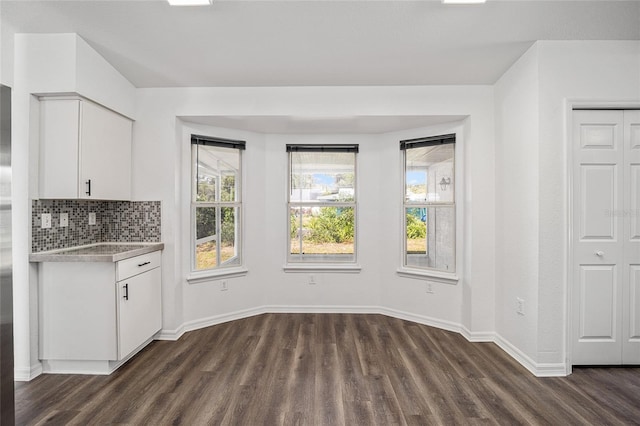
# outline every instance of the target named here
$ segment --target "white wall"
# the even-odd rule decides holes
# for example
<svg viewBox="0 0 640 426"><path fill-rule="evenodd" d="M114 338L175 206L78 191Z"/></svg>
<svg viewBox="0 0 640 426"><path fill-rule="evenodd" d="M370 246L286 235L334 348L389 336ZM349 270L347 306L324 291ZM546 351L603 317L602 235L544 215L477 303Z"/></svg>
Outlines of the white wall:
<svg viewBox="0 0 640 426"><path fill-rule="evenodd" d="M565 100L613 101L624 102L640 101L640 41L595 41L549 42L538 42L539 56L539 109L540 113L539 148L539 221L540 225L539 242L539 292L538 363L564 362L566 327L558 324L565 324L567 265L566 247L567 235L567 154Z"/></svg>
<svg viewBox="0 0 640 426"><path fill-rule="evenodd" d="M568 175L571 171L567 164L567 124L569 119L567 107L569 101L597 102L612 102L621 105L640 102L640 41L574 41L570 42L544 41L535 44L496 84L496 255L496 330L513 354L525 357L524 361L541 373L563 371L566 357L567 305L567 226ZM525 317L514 315L515 296L525 298Z"/></svg>
<svg viewBox="0 0 640 426"><path fill-rule="evenodd" d="M368 87L139 89L134 136L134 199L161 199L163 203L163 240L167 246L163 259L163 276L165 336L169 336L184 323L189 327L199 322L205 324L254 307L266 306L276 310L296 309L366 311L371 307L385 307L425 320L434 319L443 324L461 325L470 332L484 334L493 330L493 237L494 233L493 162L493 107L492 87ZM462 279L458 285L436 285L434 294L426 294L423 281L398 277L396 273L400 260L400 195L390 200L380 194L399 194L401 190L398 141L401 134L371 135L262 135L225 129L208 128L180 122L176 117L209 115L240 116L261 115L308 116L415 115L449 115L468 116L463 126L466 162L465 194L470 207L462 218L466 231L465 264L460 266ZM359 142L359 264L363 267L360 273L315 273L318 285L307 285L308 274L284 273L283 268L286 250L286 142L328 141ZM188 142L184 135L192 129L216 136L247 139L246 164L246 262L250 272L244 277L227 279L230 290L221 293L217 281L187 284L185 278L188 266L188 223L184 211L185 175L188 171ZM419 129L412 132L420 137L429 129ZM451 129L451 124L431 131Z"/></svg>
<svg viewBox="0 0 640 426"><path fill-rule="evenodd" d="M375 144L377 137L373 135L267 135L266 140L267 151L266 184L266 239L262 245L263 255L267 257L267 269L263 284L266 290L265 301L268 306L291 306L340 307L348 311L350 307L360 308L380 305L379 291L378 250L385 242L380 240L378 233L382 225L378 221L378 203L387 201L386 195L379 191L379 181L385 177L379 171L376 158L378 154ZM282 268L285 264L288 233L286 201L288 158L285 145L295 143L309 144L318 143L336 143L359 144L359 152L357 156L357 249L358 263L364 268L358 273L312 273L317 281L316 285L308 285L310 273L285 273Z"/></svg>
<svg viewBox="0 0 640 426"><path fill-rule="evenodd" d="M212 88L136 89L134 105L133 198L163 201L163 334L176 337L182 330L252 312L257 308L367 311L372 307L382 307L389 313L462 331L473 340L489 339L496 330L507 348L535 367L556 366L564 362L566 287L566 180L565 101L569 99L640 101L640 42L538 42L514 67L494 86ZM360 142L360 274L315 273L318 285L307 286L307 275L282 272L286 243L286 156L282 150L287 141L328 140ZM401 192L399 140L452 131L463 133L463 182L464 194L462 263L458 269L461 279L457 285L435 284L433 294L426 293L424 280L399 277L396 272L400 262L401 197L390 201L380 195ZM246 262L249 269L247 276L227 279L230 290L221 293L217 281L189 284L184 280L188 269L188 210L185 206L189 163L187 134L195 130L213 135L247 140L245 178ZM24 35L16 35L14 86L14 267L16 315L16 367L29 374L37 363L37 332L34 291L37 276L27 257L30 250L29 195L35 194L37 146L37 102L30 94L38 88L30 86L30 61ZM178 116L253 116L465 116L464 122L376 135L293 136L255 133L183 123ZM515 315L515 297L526 299L525 316ZM99 88L89 79L86 87Z"/></svg>
<svg viewBox="0 0 640 426"><path fill-rule="evenodd" d="M496 256L495 260L496 276L495 306L496 332L500 337L535 362L537 357L538 295L538 242L539 220L538 214L539 196L538 146L539 134L538 89L538 47L534 45L500 78L495 87L496 121L496 178L495 182L496 204ZM525 301L525 315L516 314L516 297Z"/></svg>
<svg viewBox="0 0 640 426"><path fill-rule="evenodd" d="M2 18L2 14L0 14L0 84L7 85L5 86L13 87L13 76L14 72L13 68L14 64L14 34L15 32L11 25Z"/></svg>
<svg viewBox="0 0 640 426"><path fill-rule="evenodd" d="M78 94L133 119L135 97L133 85L127 80L81 38L75 32L67 34L16 34L16 56L25 65L22 69L23 75L19 77L29 84L30 93L41 94L72 93Z"/></svg>
<svg viewBox="0 0 640 426"><path fill-rule="evenodd" d="M250 311L264 304L264 294L269 277L266 258L275 244L266 242L265 235L268 227L275 225L265 220L266 209L265 202L267 195L265 191L265 152L264 135L248 132L217 128L189 123L181 123L182 133L180 148L182 155L182 166L176 171L182 179L181 194L182 203L181 207L180 238L182 242L181 251L175 254L182 260L179 279L182 283L184 318L185 324L204 324L215 322L219 315L234 312ZM197 134L246 141L246 150L242 151L243 161L242 197L243 209L242 215L243 231L242 238L245 265L249 266L249 273L245 276L224 279L228 285L228 290L220 291L220 279L208 282L186 283L183 278L190 273L191 251L190 215L191 167L191 134Z"/></svg>

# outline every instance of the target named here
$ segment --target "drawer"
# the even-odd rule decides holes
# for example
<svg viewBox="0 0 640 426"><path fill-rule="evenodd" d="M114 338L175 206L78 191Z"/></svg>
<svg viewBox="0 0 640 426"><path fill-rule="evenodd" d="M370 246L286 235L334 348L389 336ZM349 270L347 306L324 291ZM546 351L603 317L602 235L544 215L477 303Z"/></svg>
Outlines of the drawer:
<svg viewBox="0 0 640 426"><path fill-rule="evenodd" d="M119 281L126 279L130 277L150 270L160 266L161 262L161 251L156 251L150 253L134 257L117 262L117 275L116 280Z"/></svg>

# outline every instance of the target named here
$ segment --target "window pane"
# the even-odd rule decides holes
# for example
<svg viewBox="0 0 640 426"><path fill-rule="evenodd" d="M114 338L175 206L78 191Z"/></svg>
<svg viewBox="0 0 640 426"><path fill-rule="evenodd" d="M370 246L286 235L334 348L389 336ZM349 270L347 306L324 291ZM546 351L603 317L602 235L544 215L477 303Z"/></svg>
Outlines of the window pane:
<svg viewBox="0 0 640 426"><path fill-rule="evenodd" d="M291 188L290 201L317 201L321 202L342 201L353 201L355 196L355 153L338 153L328 152L324 153L312 152L291 152Z"/></svg>
<svg viewBox="0 0 640 426"><path fill-rule="evenodd" d="M426 255L427 251L426 226L427 208L406 208L406 250L407 254L415 254Z"/></svg>
<svg viewBox="0 0 640 426"><path fill-rule="evenodd" d="M196 217L195 224L196 228L195 267L196 270L208 269L217 266L217 252L216 229L216 207L196 207Z"/></svg>
<svg viewBox="0 0 640 426"><path fill-rule="evenodd" d="M196 184L196 201L203 202L228 201L236 201L238 191L237 184L239 172L240 156L240 150L220 147L200 145L193 145L197 165Z"/></svg>
<svg viewBox="0 0 640 426"><path fill-rule="evenodd" d="M299 207L291 207L290 210L290 254L301 254L301 239L303 235L304 231L302 223L303 216L302 214L303 208Z"/></svg>
<svg viewBox="0 0 640 426"><path fill-rule="evenodd" d="M446 272L455 272L455 208L451 206L431 207L419 208L406 208L406 262L407 266L430 268Z"/></svg>
<svg viewBox="0 0 640 426"><path fill-rule="evenodd" d="M221 207L221 233L220 238L221 242L220 257L220 263L229 265L234 264L239 264L239 258L237 250L238 228L239 208L235 207Z"/></svg>
<svg viewBox="0 0 640 426"><path fill-rule="evenodd" d="M236 178L235 174L231 174L228 172L223 172L221 179L221 202L231 202L236 201Z"/></svg>
<svg viewBox="0 0 640 426"><path fill-rule="evenodd" d="M293 259L307 261L327 261L332 262L353 261L355 250L354 207L331 207L307 206L291 209L291 225L291 255L299 255Z"/></svg>
<svg viewBox="0 0 640 426"><path fill-rule="evenodd" d="M454 202L454 144L443 144L445 145L430 146L407 149L405 153L406 157L405 198L408 203L414 202L418 203L431 202Z"/></svg>

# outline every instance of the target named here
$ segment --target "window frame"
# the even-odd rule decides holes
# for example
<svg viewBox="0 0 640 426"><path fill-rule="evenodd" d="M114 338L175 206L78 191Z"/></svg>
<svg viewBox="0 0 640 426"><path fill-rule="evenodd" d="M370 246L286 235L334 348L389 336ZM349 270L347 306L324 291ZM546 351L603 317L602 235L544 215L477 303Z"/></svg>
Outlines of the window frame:
<svg viewBox="0 0 640 426"><path fill-rule="evenodd" d="M445 133L433 136L402 140L400 142L400 159L402 176L401 181L401 234L400 265L397 271L397 275L412 278L424 278L447 284L456 284L459 280L463 268L462 255L463 218L462 214L463 208L463 169L462 165L463 159L460 132L456 131L449 133ZM454 227L455 233L453 240L453 254L455 261L455 270L450 272L439 269L407 264L407 229L406 212L407 208L449 207L453 208ZM440 144L453 144L454 148L453 161L453 173L454 193L452 202L440 202L428 201L417 203L407 203L406 196L407 167L406 150L426 146L442 145Z"/></svg>
<svg viewBox="0 0 640 426"><path fill-rule="evenodd" d="M357 272L361 269L358 263L358 179L358 160L359 144L286 144L287 160L287 169L286 222L287 238L284 271L289 272L316 271L321 272ZM347 207L353 209L354 221L353 256L348 260L342 261L331 259L323 260L319 257L315 259L303 258L304 254L291 254L291 239L289 234L291 227L291 208L307 206L318 207ZM341 152L354 154L354 189L353 201L291 201L292 189L292 156L293 152ZM295 259L295 255L301 257L299 260Z"/></svg>
<svg viewBox="0 0 640 426"><path fill-rule="evenodd" d="M243 200L244 157L243 152L246 148L246 141L228 139L192 134L191 138L190 155L189 210L190 218L189 273L187 280L191 283L214 277L227 277L244 275L247 271L244 267L243 220L244 215ZM235 175L235 192L234 201L220 201L222 182L219 178L216 183L216 201L197 201L198 167L198 145L217 147L225 149L236 149L238 154L238 169ZM197 232L196 225L196 212L198 208L208 208L215 208L216 234L216 266L204 269L196 269ZM236 255L231 259L237 259L237 262L229 263L230 259L222 263L220 257L222 217L221 213L223 208L233 208L237 210L234 216L235 227L235 235L234 242Z"/></svg>

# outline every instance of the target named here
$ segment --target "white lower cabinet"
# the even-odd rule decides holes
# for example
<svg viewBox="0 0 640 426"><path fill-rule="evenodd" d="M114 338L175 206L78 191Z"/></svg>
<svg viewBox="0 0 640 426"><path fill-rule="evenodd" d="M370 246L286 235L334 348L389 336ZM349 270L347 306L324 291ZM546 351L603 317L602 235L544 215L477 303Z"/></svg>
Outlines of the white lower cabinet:
<svg viewBox="0 0 640 426"><path fill-rule="evenodd" d="M160 268L155 268L148 271L118 282L118 313L117 317L118 327L118 353L119 359L123 359L147 340L161 328L161 312L158 308L161 304L161 296L159 283L160 279Z"/></svg>
<svg viewBox="0 0 640 426"><path fill-rule="evenodd" d="M39 297L39 356L43 363L43 372L61 373L109 374L146 345L161 328L161 287L160 250L117 262L40 262Z"/></svg>

